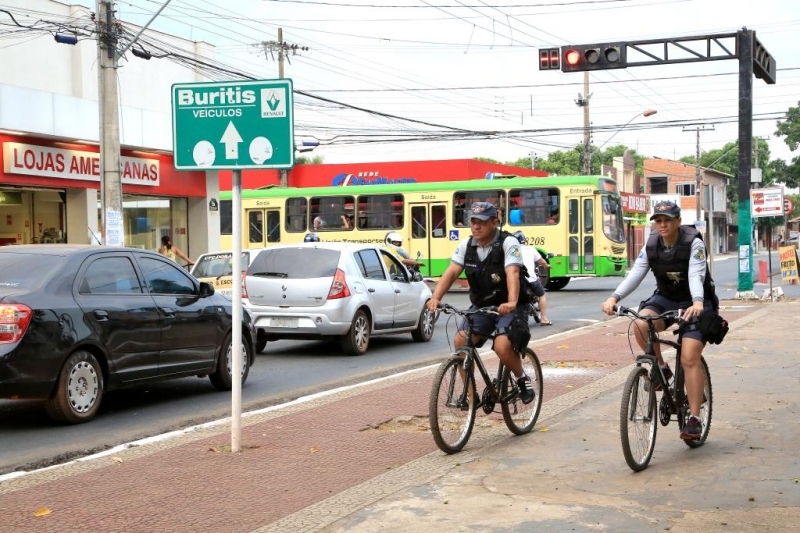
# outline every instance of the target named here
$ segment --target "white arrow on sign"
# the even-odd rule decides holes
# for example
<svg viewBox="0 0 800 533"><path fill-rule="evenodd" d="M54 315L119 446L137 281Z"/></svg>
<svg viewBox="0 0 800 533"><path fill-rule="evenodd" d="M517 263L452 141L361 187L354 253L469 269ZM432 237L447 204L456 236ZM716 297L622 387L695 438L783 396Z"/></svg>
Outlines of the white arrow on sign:
<svg viewBox="0 0 800 533"><path fill-rule="evenodd" d="M244 141L235 127L232 121L230 121L224 133L221 138L220 142L225 145L226 159L238 159L238 144Z"/></svg>

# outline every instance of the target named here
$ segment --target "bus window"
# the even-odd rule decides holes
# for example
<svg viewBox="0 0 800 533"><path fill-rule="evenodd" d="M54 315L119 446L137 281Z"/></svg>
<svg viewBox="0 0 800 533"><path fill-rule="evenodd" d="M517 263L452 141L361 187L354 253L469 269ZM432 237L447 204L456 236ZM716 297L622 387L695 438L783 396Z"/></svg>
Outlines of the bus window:
<svg viewBox="0 0 800 533"><path fill-rule="evenodd" d="M592 233L593 231L594 220L593 213L594 203L593 199L588 199L588 198L583 201L584 214L583 212L584 230L587 233Z"/></svg>
<svg viewBox="0 0 800 533"><path fill-rule="evenodd" d="M514 189L509 192L509 204L511 208L509 220L510 225L532 225L557 224L559 216L559 190L555 188L532 188L528 189Z"/></svg>
<svg viewBox="0 0 800 533"><path fill-rule="evenodd" d="M358 229L400 229L403 225L403 217L404 201L402 195L363 195L358 197Z"/></svg>
<svg viewBox="0 0 800 533"><path fill-rule="evenodd" d="M347 205L352 210L355 203L353 196L332 196L328 197L319 197L311 198L310 203L310 214L312 218L314 231L332 231L345 229L349 230L353 228L352 214L348 215L346 211Z"/></svg>
<svg viewBox="0 0 800 533"><path fill-rule="evenodd" d="M280 211L276 210L271 210L267 212L267 242L280 242L280 232L281 220Z"/></svg>
<svg viewBox="0 0 800 533"><path fill-rule="evenodd" d="M448 237L447 232L446 219L447 221L446 210L446 205L435 205L431 207L431 218L432 228L431 235L435 238L441 238Z"/></svg>
<svg viewBox="0 0 800 533"><path fill-rule="evenodd" d="M232 235L232 200L220 200L219 204L220 208L220 235Z"/></svg>
<svg viewBox="0 0 800 533"><path fill-rule="evenodd" d="M426 208L423 206L413 206L411 211L412 221L412 229L411 227L412 238L418 239L423 239L427 238Z"/></svg>
<svg viewBox="0 0 800 533"><path fill-rule="evenodd" d="M307 202L305 198L291 198L286 200L286 232L305 232L307 225Z"/></svg>
<svg viewBox="0 0 800 533"><path fill-rule="evenodd" d="M498 213L501 224L505 222L505 212L506 208L505 191L501 190L481 190L479 191L459 191L454 194L453 205L453 225L457 227L464 227L469 225L468 214L471 205L475 202L489 202L495 205L498 209Z"/></svg>
<svg viewBox="0 0 800 533"><path fill-rule="evenodd" d="M263 243L263 212L259 210L248 211L249 243Z"/></svg>

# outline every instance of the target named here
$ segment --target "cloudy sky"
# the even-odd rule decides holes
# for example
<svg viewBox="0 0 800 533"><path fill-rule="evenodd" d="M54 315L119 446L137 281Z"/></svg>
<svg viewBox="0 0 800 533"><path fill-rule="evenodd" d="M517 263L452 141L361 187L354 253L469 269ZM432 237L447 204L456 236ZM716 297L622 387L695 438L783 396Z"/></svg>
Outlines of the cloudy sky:
<svg viewBox="0 0 800 533"><path fill-rule="evenodd" d="M260 43L276 40L279 27L286 42L302 48L284 64L286 77L293 79L294 88L312 96L296 96L296 135L316 138L323 144L313 152L327 163L484 157L507 161L535 154L539 156L582 142L583 112L574 102L583 91L583 74L538 70L538 49L553 46L691 36L734 32L744 26L753 30L778 63L777 84L770 85L754 78L754 134L768 139L774 157L789 159L795 156L775 133L775 119L800 101L800 63L797 36L800 29L800 2L787 0L239 0L172 0L151 27L159 30L215 45L215 61L263 79L278 78L277 56ZM592 72L590 76L590 108L594 146L625 144L648 156L676 158L695 153L696 129L701 124L700 147L705 152L738 138L738 60L726 60ZM119 0L119 19L143 25L165 0ZM652 117L640 116L647 109L658 110ZM75 2L94 7L93 0Z"/></svg>

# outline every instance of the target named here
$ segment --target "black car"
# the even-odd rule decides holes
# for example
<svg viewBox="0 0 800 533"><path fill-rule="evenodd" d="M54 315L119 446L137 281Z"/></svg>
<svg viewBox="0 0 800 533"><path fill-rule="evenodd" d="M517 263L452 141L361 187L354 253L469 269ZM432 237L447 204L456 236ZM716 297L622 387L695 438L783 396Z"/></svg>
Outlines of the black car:
<svg viewBox="0 0 800 533"><path fill-rule="evenodd" d="M0 398L43 398L48 412L54 420L72 423L86 422L96 414L104 393L114 389L160 380L193 376L208 376L214 386L222 390L231 390L232 318L231 300L215 293L212 285L199 282L173 261L154 252L127 248L47 244L0 247ZM248 312L242 315L242 384L246 379L254 359L255 332Z"/></svg>

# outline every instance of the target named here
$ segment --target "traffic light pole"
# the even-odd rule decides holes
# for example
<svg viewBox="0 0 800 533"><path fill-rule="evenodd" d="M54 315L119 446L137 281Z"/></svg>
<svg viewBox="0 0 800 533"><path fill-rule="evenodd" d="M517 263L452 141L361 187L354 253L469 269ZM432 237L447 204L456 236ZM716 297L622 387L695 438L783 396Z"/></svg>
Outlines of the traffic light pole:
<svg viewBox="0 0 800 533"><path fill-rule="evenodd" d="M752 155L753 81L754 68L753 63L753 32L743 28L739 33L738 37L739 49L739 96L738 161L738 236L737 240L739 264L738 275L738 295L742 296L753 291L753 258L752 221L750 209L750 198Z"/></svg>

